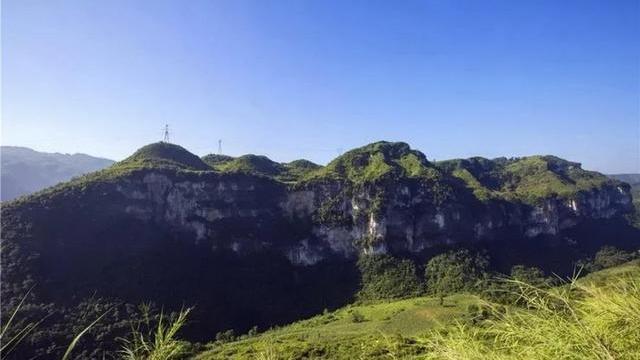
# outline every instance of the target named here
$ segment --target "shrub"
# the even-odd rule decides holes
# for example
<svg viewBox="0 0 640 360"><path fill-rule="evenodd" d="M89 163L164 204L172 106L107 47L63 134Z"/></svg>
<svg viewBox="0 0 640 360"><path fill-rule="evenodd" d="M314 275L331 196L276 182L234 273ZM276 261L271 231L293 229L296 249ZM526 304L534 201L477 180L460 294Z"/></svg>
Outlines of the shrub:
<svg viewBox="0 0 640 360"><path fill-rule="evenodd" d="M139 322L133 327L130 335L126 338L121 340L123 345L120 353L122 360L169 360L182 358L189 353L189 343L177 339L177 334L185 324L188 315L191 309L181 310L178 314L167 316L160 312L158 321L156 325L152 325L150 313L146 313L143 320Z"/></svg>
<svg viewBox="0 0 640 360"><path fill-rule="evenodd" d="M250 337L256 336L258 333L258 328L257 326L253 326L248 332L247 335Z"/></svg>
<svg viewBox="0 0 640 360"><path fill-rule="evenodd" d="M539 288L547 288L553 285L554 281L552 279L545 277L544 273L541 269L534 267L527 267L523 265L514 265L511 270L510 280L506 280L501 277L491 279L486 282L485 289L482 294L487 300L502 304L523 305L521 292L521 288L518 284L522 283Z"/></svg>
<svg viewBox="0 0 640 360"><path fill-rule="evenodd" d="M603 246L596 254L593 263L595 270L598 270L612 267L620 265L633 259L633 254L624 251L616 248L612 246Z"/></svg>
<svg viewBox="0 0 640 360"><path fill-rule="evenodd" d="M595 255L592 259L590 258L581 260L576 263L576 266L581 268L587 272L599 271L600 270L620 265L626 262L633 260L636 256L636 254L622 250L612 246L603 246Z"/></svg>
<svg viewBox="0 0 640 360"><path fill-rule="evenodd" d="M215 337L216 341L221 343L225 343L234 341L236 339L235 332L233 329L229 329L231 330L222 331L217 333Z"/></svg>
<svg viewBox="0 0 640 360"><path fill-rule="evenodd" d="M366 320L363 314L362 314L356 310L355 309L352 313L351 311L351 321L354 323L360 323L366 321Z"/></svg>

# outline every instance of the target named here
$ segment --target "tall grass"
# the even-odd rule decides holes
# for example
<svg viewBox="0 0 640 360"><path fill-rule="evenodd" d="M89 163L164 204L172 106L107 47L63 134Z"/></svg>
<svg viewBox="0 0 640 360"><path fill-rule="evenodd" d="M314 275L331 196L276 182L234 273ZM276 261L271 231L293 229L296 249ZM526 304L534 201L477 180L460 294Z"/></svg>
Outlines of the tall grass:
<svg viewBox="0 0 640 360"><path fill-rule="evenodd" d="M110 309L99 316L99 317L86 327L74 337L69 345L66 350L61 360L67 360L71 359L71 354L73 350L76 346L82 337L105 316L112 310Z"/></svg>
<svg viewBox="0 0 640 360"><path fill-rule="evenodd" d="M0 360L6 359L13 350L33 331L50 316L54 313L49 313L36 322L29 322L25 325L21 325L22 328L14 329L16 320L19 313L25 304L26 301L33 288L32 286L27 292L13 310L5 323L0 327ZM67 347L64 354L61 359L66 360L71 359L72 352L82 337L108 313L111 309L110 308L75 336ZM13 333L13 335L9 337L9 333Z"/></svg>
<svg viewBox="0 0 640 360"><path fill-rule="evenodd" d="M123 344L120 352L120 358L124 360L167 360L178 359L186 356L189 349L188 343L177 339L177 334L186 322L189 313L192 309L185 309L179 312L175 318L171 319L162 313L159 315L158 324L154 327L151 325L152 321L149 311L145 311L143 306L143 320L139 322L133 327L129 338L121 339Z"/></svg>
<svg viewBox="0 0 640 360"><path fill-rule="evenodd" d="M564 359L568 360L579 359L628 359L633 360L640 359L640 278L625 277L603 287L574 280L565 286L548 289L539 288L519 281L509 280L519 288L519 295L525 304L524 308L512 308L503 313L494 307L490 319L485 321L479 326L460 324L446 331L432 332L425 340L429 350L426 359L487 359L494 360L536 359L547 360Z"/></svg>
<svg viewBox="0 0 640 360"><path fill-rule="evenodd" d="M25 325L23 325L21 329L13 329L15 320L17 315L20 311L33 288L33 287L27 291L27 292L13 310L5 323L0 326L0 359L5 359L12 350L19 344L36 328L47 318L47 316L36 322L31 322Z"/></svg>

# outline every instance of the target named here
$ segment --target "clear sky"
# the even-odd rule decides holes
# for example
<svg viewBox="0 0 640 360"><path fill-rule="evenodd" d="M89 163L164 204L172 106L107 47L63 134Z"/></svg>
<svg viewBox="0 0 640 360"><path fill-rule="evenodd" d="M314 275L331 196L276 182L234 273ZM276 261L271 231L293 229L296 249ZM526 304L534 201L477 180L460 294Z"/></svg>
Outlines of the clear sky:
<svg viewBox="0 0 640 360"><path fill-rule="evenodd" d="M281 162L303 157L323 164L344 150L378 140L406 141L432 159L477 156L489 157L552 154L583 163L586 168L607 172L640 172L640 0L423 1L235 0L224 1L100 0L64 1L4 0L2 4L2 145L25 145L42 151L79 152L120 160L144 144L160 140L165 122L170 125L173 141L200 155L217 151L217 139L223 140L223 152L233 155L258 152Z"/></svg>

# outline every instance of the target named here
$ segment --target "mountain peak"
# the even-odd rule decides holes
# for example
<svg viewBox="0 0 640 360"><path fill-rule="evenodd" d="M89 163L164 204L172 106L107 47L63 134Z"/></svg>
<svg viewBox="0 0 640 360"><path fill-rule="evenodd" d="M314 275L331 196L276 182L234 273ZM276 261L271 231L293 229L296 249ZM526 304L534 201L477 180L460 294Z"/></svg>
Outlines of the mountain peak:
<svg viewBox="0 0 640 360"><path fill-rule="evenodd" d="M132 155L126 159L116 164L116 166L136 166L167 167L192 170L211 170L211 168L201 159L184 148L178 145L164 142L157 142L145 146L139 149Z"/></svg>
<svg viewBox="0 0 640 360"><path fill-rule="evenodd" d="M405 142L395 142L379 141L349 151L336 158L325 167L316 171L309 179L314 180L325 178L345 178L354 183L377 181L389 177L432 177L437 170L427 160L425 155L419 151L413 149Z"/></svg>

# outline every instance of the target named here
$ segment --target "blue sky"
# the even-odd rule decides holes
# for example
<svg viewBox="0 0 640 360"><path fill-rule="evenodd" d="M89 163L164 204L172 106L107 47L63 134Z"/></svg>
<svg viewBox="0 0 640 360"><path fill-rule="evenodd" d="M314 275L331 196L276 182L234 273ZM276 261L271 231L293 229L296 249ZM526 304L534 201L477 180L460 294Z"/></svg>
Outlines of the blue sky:
<svg viewBox="0 0 640 360"><path fill-rule="evenodd" d="M586 168L607 172L640 172L640 1L556 1L426 1L257 1L160 1L103 0L99 1L3 0L2 9L2 144L28 146L42 151L81 152L120 160L144 144L160 140L164 123L171 125L173 141L200 155L217 151L217 139L222 139L224 153L234 154L263 153L280 162L302 157L324 164L340 151L381 139L406 141L432 159L478 156L490 157L553 154L583 163Z"/></svg>

